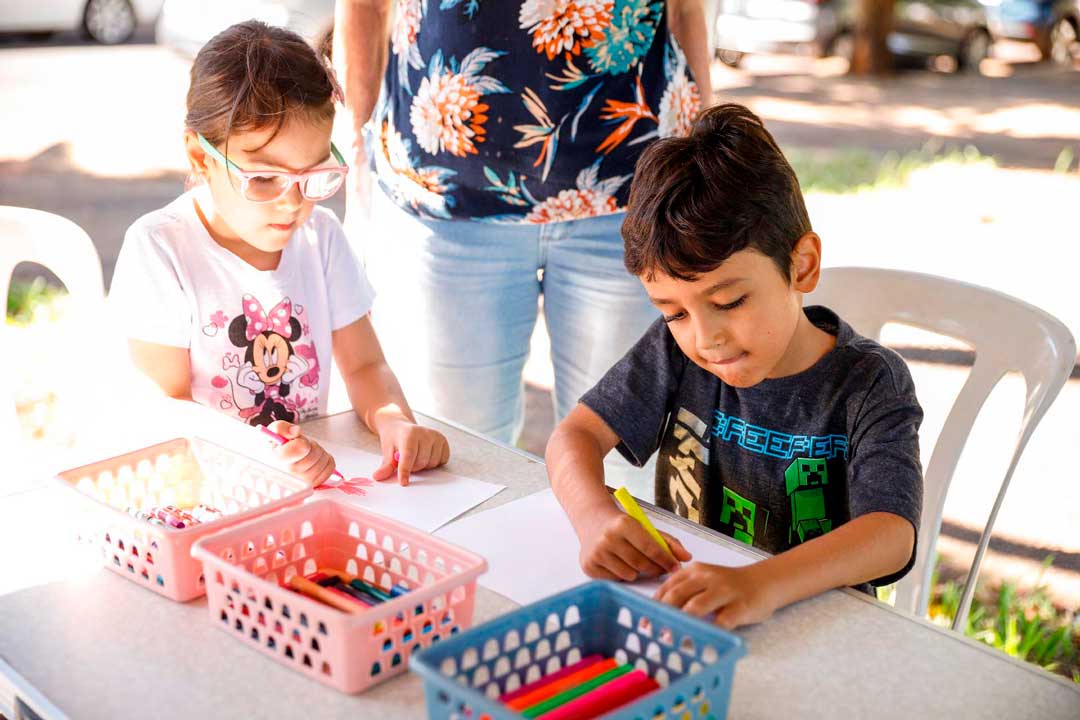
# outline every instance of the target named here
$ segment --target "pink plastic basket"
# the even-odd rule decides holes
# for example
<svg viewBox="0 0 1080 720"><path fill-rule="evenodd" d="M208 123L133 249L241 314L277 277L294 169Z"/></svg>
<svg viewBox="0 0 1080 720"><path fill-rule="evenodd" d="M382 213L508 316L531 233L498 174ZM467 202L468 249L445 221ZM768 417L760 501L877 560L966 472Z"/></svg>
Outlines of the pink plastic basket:
<svg viewBox="0 0 1080 720"><path fill-rule="evenodd" d="M205 440L180 438L60 473L56 478L76 496L85 509L78 516L80 538L100 545L105 566L123 576L170 599L185 602L206 592L201 563L191 557L190 548L197 539L244 520L303 501L313 491L297 478ZM195 505L203 502L224 512L223 518L180 529L157 526L127 514L129 506L144 509L169 505Z"/></svg>
<svg viewBox="0 0 1080 720"><path fill-rule="evenodd" d="M191 552L204 563L211 621L225 631L277 661L341 691L353 694L406 671L411 654L472 625L477 577L488 568L485 559L389 518L331 499L319 499L238 525L198 541ZM321 567L341 570L387 590L400 581L413 590L359 614L344 613L281 586L295 574L311 574Z"/></svg>

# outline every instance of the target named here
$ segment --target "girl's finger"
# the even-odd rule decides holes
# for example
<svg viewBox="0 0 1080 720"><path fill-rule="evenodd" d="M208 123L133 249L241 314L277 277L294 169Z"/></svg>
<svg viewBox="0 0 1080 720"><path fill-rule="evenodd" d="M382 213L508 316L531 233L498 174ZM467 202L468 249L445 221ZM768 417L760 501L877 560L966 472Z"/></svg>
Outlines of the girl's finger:
<svg viewBox="0 0 1080 720"><path fill-rule="evenodd" d="M382 464L373 472L372 477L377 482L384 481L394 476L395 466L394 457L395 449L394 445L388 442L383 445L382 450Z"/></svg>
<svg viewBox="0 0 1080 720"><path fill-rule="evenodd" d="M310 474L314 469L319 467L328 456L321 448L311 448L309 453L294 462L292 466L294 472L301 474Z"/></svg>
<svg viewBox="0 0 1080 720"><path fill-rule="evenodd" d="M325 452L323 460L319 463L311 470L312 482L312 486L316 487L324 483L332 474L334 467L333 457Z"/></svg>
<svg viewBox="0 0 1080 720"><path fill-rule="evenodd" d="M299 426L283 420L278 420L268 424L267 429L287 439L294 439L300 435L300 430Z"/></svg>
<svg viewBox="0 0 1080 720"><path fill-rule="evenodd" d="M435 450L433 443L426 439L421 439L418 444L417 454L413 466L414 471L421 471L433 467L433 454Z"/></svg>
<svg viewBox="0 0 1080 720"><path fill-rule="evenodd" d="M417 442L414 437L410 437L399 449L399 456L397 470L398 479L401 486L408 486L410 474L414 466L415 459L417 448Z"/></svg>
<svg viewBox="0 0 1080 720"><path fill-rule="evenodd" d="M286 462L294 464L300 461L311 453L312 449L311 443L305 437L300 437L280 446L275 451L278 457Z"/></svg>

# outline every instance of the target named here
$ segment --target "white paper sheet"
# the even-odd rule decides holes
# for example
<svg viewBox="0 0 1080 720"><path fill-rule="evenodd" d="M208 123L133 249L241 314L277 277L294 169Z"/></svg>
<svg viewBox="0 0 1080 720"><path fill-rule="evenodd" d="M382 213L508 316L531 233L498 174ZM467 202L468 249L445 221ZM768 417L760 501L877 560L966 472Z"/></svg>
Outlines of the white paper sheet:
<svg viewBox="0 0 1080 720"><path fill-rule="evenodd" d="M438 469L410 475L410 485L402 488L395 479L357 486L363 494L344 493L339 490L318 490L315 497L334 497L392 518L427 532L432 532L501 491L505 486L457 475ZM369 478L381 464L381 455L353 447L320 441L321 445L334 456L338 470L347 478Z"/></svg>
<svg viewBox="0 0 1080 720"><path fill-rule="evenodd" d="M585 582L588 578L580 568L578 539L568 519L551 490L546 490L464 519L441 529L436 535L481 555L488 560L489 570L478 579L480 584L521 604L530 603ZM734 567L751 564L758 559L703 539L672 524L656 520L654 526L680 540L696 561ZM660 585L660 580L634 582L631 588L645 595L652 595Z"/></svg>

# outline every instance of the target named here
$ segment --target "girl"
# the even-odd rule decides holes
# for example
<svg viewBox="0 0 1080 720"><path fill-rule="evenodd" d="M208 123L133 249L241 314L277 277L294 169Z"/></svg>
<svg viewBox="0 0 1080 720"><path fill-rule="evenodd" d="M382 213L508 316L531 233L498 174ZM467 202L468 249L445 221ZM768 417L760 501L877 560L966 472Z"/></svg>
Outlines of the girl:
<svg viewBox="0 0 1080 720"><path fill-rule="evenodd" d="M380 439L383 461L373 478L383 481L397 471L400 484L407 485L409 473L442 465L449 459L449 444L440 433L417 425L396 379L386 363L368 316L375 295L334 214L315 205L340 189L347 167L330 140L337 88L331 72L301 36L253 20L232 26L210 40L197 55L191 70L184 139L195 187L164 207L137 220L127 232L111 287L111 300L124 326L134 363L171 397L194 400L292 439L275 451L292 472L317 486L334 472L333 458L315 442L302 436L296 423L318 415L326 407L331 348L356 413Z"/></svg>

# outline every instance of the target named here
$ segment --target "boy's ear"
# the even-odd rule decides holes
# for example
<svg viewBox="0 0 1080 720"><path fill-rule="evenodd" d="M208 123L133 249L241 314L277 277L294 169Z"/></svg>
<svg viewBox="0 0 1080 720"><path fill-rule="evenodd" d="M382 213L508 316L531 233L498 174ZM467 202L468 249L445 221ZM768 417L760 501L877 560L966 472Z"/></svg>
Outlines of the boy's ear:
<svg viewBox="0 0 1080 720"><path fill-rule="evenodd" d="M819 236L812 231L806 233L799 238L792 252L792 285L795 290L804 293L812 292L816 287L819 281L821 266L821 241Z"/></svg>
<svg viewBox="0 0 1080 720"><path fill-rule="evenodd" d="M196 133L191 130L185 130L184 135L185 150L189 161L192 176L201 180L205 180L209 171L207 153L200 144Z"/></svg>

